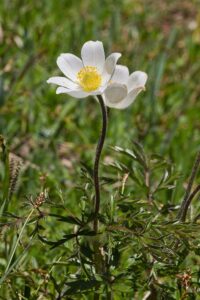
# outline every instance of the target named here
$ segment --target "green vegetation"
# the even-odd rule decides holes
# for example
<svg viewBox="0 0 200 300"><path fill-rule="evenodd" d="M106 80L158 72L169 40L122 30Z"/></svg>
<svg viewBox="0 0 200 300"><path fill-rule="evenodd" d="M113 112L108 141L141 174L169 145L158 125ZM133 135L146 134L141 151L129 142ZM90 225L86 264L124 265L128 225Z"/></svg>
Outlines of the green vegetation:
<svg viewBox="0 0 200 300"><path fill-rule="evenodd" d="M200 229L199 220L200 208L198 190L200 175L197 170L192 190L197 189L187 212L186 219L177 219L196 155L200 149L199 97L200 49L200 26L199 1L173 0L169 1L129 0L74 1L68 0L16 1L2 0L0 4L0 135L0 207L1 211L0 228L1 239L0 250L0 299L8 300L13 299L132 299L141 300L200 299ZM149 76L146 91L140 94L134 104L125 110L110 109L108 131L100 166L101 192L100 230L98 235L92 230L94 189L91 175L95 150L101 126L101 113L98 103L92 98L78 100L66 95L56 95L54 86L47 85L46 79L59 73L55 60L61 52L70 52L79 55L82 44L88 40L102 40L107 54L116 51L123 53L120 63L128 66L131 71L143 69Z"/></svg>

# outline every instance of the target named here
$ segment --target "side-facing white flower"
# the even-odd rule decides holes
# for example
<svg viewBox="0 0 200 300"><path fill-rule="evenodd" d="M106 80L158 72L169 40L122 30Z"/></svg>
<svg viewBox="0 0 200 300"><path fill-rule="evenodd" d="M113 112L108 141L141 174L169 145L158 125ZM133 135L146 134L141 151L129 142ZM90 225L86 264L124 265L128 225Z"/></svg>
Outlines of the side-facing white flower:
<svg viewBox="0 0 200 300"><path fill-rule="evenodd" d="M83 46L81 50L81 56L82 60L76 56L70 53L61 54L57 59L57 64L60 69L66 77L62 77L58 76L49 78L46 82L55 84L59 86L56 91L57 94L66 93L76 98L82 98L86 97L90 95L98 95L103 93L109 82L114 71L117 61L121 55L120 53L113 53L105 59L105 55L103 46L102 42L98 41L87 41Z"/></svg>
<svg viewBox="0 0 200 300"><path fill-rule="evenodd" d="M120 109L124 109L130 105L134 101L136 97L141 91L145 89L145 85L148 77L146 73L141 71L136 71L129 75L129 71L127 67L121 65L117 65L115 69L114 73L111 79L110 83L106 89L103 94L103 98L106 105L106 106L115 108Z"/></svg>

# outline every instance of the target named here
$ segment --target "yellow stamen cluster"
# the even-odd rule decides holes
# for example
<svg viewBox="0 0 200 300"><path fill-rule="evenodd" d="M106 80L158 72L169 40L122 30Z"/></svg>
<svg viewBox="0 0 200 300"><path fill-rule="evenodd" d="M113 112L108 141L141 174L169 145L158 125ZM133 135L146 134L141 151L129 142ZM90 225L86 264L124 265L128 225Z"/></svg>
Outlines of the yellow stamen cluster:
<svg viewBox="0 0 200 300"><path fill-rule="evenodd" d="M77 75L77 78L78 82L82 88L85 92L90 92L95 90L99 88L101 84L102 80L102 78L100 74L98 72L96 67L90 66L86 66L80 70Z"/></svg>

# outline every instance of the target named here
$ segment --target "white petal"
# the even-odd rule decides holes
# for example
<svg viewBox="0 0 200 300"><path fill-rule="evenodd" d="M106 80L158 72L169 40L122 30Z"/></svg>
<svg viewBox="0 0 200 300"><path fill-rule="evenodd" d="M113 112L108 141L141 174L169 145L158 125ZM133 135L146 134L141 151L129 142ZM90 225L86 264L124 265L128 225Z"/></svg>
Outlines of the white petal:
<svg viewBox="0 0 200 300"><path fill-rule="evenodd" d="M146 73L144 72L138 71L136 71L132 73L129 77L127 85L128 87L128 91L130 91L134 89L139 88L139 87L144 88L145 85L148 77Z"/></svg>
<svg viewBox="0 0 200 300"><path fill-rule="evenodd" d="M78 85L65 77L54 76L56 77L52 77L47 80L47 83L57 84L57 85L68 88L69 89L78 89L79 87Z"/></svg>
<svg viewBox="0 0 200 300"><path fill-rule="evenodd" d="M83 46L81 51L81 55L83 62L84 66L96 66L100 73L101 71L102 73L103 69L105 61L105 55L103 46L102 42L98 41L94 42L95 41L87 41Z"/></svg>
<svg viewBox="0 0 200 300"><path fill-rule="evenodd" d="M84 98L88 96L89 94L81 90L82 89L77 90L73 90L62 87L58 87L56 91L56 94L61 94L63 93L68 94L73 97L78 98Z"/></svg>
<svg viewBox="0 0 200 300"><path fill-rule="evenodd" d="M103 96L105 103L108 107L116 107L123 99L127 97L127 89L126 85L114 83L108 86L104 92Z"/></svg>
<svg viewBox="0 0 200 300"><path fill-rule="evenodd" d="M105 62L104 67L103 73L102 76L102 81L103 85L107 83L111 78L112 74L113 75L116 65L116 64L118 60L121 56L121 54L119 53L112 53L112 54L108 56Z"/></svg>
<svg viewBox="0 0 200 300"><path fill-rule="evenodd" d="M143 89L144 88L137 88L128 93L128 96L115 106L115 108L120 109L124 109L126 108L133 103L137 96Z"/></svg>
<svg viewBox="0 0 200 300"><path fill-rule="evenodd" d="M111 82L115 83L116 81L116 83L127 84L127 83L129 76L129 71L127 67L126 66L118 65L117 65L115 69L114 73L111 79Z"/></svg>
<svg viewBox="0 0 200 300"><path fill-rule="evenodd" d="M105 62L104 69L106 72L107 73L111 75L112 75L115 68L116 64L118 60L121 56L121 54L119 53L112 53L112 54L108 56Z"/></svg>
<svg viewBox="0 0 200 300"><path fill-rule="evenodd" d="M77 74L82 67L83 69L83 65L81 60L76 56L72 54L68 53L64 54L62 54L58 57L57 62L57 64L60 69L63 73L63 74L69 78L74 81L76 81L77 77Z"/></svg>
<svg viewBox="0 0 200 300"><path fill-rule="evenodd" d="M88 93L91 95L102 95L105 90L107 87L107 85L100 87L99 89L93 92Z"/></svg>

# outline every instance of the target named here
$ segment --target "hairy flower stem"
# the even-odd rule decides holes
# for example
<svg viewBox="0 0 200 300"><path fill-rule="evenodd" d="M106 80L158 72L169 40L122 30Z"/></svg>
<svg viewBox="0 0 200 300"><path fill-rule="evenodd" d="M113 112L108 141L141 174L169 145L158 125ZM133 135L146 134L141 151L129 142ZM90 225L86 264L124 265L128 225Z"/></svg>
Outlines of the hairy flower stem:
<svg viewBox="0 0 200 300"><path fill-rule="evenodd" d="M99 140L97 145L95 158L94 165L93 175L95 191L94 210L94 220L93 227L95 232L98 232L98 215L100 207L100 194L99 175L99 163L106 135L107 127L107 109L101 96L97 96L99 103L101 107L102 119L102 128Z"/></svg>
<svg viewBox="0 0 200 300"><path fill-rule="evenodd" d="M95 190L94 207L94 213L93 228L96 233L98 233L98 215L100 207L100 194L99 173L99 163L106 135L107 127L107 109L101 96L97 96L99 103L101 107L102 119L102 127L101 132L98 143L96 149L95 159L94 163L93 176ZM100 244L98 239L94 239L94 261L96 273L98 274L102 273L104 268L104 264L102 256L100 250ZM99 300L99 294L98 292L94 292L94 300Z"/></svg>

